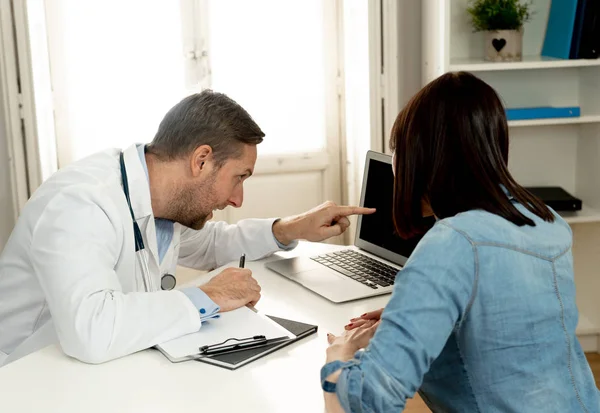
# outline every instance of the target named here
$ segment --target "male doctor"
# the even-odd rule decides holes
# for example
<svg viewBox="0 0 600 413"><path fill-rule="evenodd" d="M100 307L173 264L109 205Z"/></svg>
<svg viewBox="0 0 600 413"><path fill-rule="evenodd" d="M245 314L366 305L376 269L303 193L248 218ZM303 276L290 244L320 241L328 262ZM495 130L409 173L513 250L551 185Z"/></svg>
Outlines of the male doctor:
<svg viewBox="0 0 600 413"><path fill-rule="evenodd" d="M281 219L246 219L233 226L222 222L209 222L213 210L243 205L243 182L252 175L257 155L256 147L265 135L244 109L223 94L206 91L185 98L166 114L149 146L134 145L124 151L110 150L96 154L63 168L44 183L27 203L0 258L0 366L47 345L58 341L66 354L87 363L100 363L130 354L182 335L198 331L204 318L257 302L260 298L260 287L248 269L227 268L203 286L174 290L176 265L200 269L211 269L237 259L244 252L251 261L267 256L279 250L293 248L299 239L319 241L344 233L349 224L348 215L375 212L370 209L340 206L329 202L298 216Z"/></svg>

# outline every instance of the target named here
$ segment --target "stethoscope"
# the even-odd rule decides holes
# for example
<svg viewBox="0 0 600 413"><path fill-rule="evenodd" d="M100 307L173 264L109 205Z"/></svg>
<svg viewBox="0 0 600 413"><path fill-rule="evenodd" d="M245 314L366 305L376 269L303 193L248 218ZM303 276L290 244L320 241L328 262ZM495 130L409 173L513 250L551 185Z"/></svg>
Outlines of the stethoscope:
<svg viewBox="0 0 600 413"><path fill-rule="evenodd" d="M124 159L123 152L120 152L120 167L123 185L123 189L127 202L133 223L135 246L136 256L142 270L144 284L146 291L153 291L149 268L148 267L148 258L140 228L135 219L130 199L127 175ZM161 290L172 290L176 284L176 278L171 274L166 273L161 278Z"/></svg>

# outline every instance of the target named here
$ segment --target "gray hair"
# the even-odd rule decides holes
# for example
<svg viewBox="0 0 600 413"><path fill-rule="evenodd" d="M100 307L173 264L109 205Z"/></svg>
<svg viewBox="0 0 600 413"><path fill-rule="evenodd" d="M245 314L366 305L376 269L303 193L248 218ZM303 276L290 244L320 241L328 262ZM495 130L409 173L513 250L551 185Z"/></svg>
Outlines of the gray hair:
<svg viewBox="0 0 600 413"><path fill-rule="evenodd" d="M261 143L265 135L246 110L226 95L209 90L205 90L200 93L191 95L185 98L169 110L161 122L153 141L147 146L147 151L162 159L172 160L181 158L190 154L201 145L207 145L212 148L215 161L217 166L221 166L226 160L239 157L242 152L243 144L257 144Z"/></svg>

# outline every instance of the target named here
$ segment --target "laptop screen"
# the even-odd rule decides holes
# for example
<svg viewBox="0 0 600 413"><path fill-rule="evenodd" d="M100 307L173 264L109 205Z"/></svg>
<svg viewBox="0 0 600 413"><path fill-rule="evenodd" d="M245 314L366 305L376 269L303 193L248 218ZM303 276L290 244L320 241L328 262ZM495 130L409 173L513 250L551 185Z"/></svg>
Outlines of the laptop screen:
<svg viewBox="0 0 600 413"><path fill-rule="evenodd" d="M391 163L385 162L367 157L368 167L368 173L364 189L364 207L377 208L375 214L362 216L359 235L360 239L383 249L408 258L422 237L421 236L406 240L397 235L394 228L392 214L394 178ZM427 219L428 226L432 226L436 219Z"/></svg>

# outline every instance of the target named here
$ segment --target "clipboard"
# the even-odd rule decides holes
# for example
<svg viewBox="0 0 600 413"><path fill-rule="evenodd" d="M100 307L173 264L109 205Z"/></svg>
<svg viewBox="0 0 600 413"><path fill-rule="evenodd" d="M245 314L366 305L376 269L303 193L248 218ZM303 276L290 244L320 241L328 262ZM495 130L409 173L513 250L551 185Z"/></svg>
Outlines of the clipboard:
<svg viewBox="0 0 600 413"><path fill-rule="evenodd" d="M275 339L273 343L264 346L218 355L197 359L196 361L212 364L221 367L231 370L234 370L280 349L317 332L318 326L282 318L266 315L272 320L284 328L292 333L295 337L290 339L282 340Z"/></svg>
<svg viewBox="0 0 600 413"><path fill-rule="evenodd" d="M197 332L186 335L155 346L168 360L174 363L196 360L233 370L317 331L317 326L265 315L252 308L243 307L236 310L224 313L217 319L204 320L201 329ZM249 348L243 348L221 354L208 355L201 351L205 348L212 348L219 347L219 344L232 347L242 347L246 344L250 344ZM259 343L253 340L262 337Z"/></svg>

